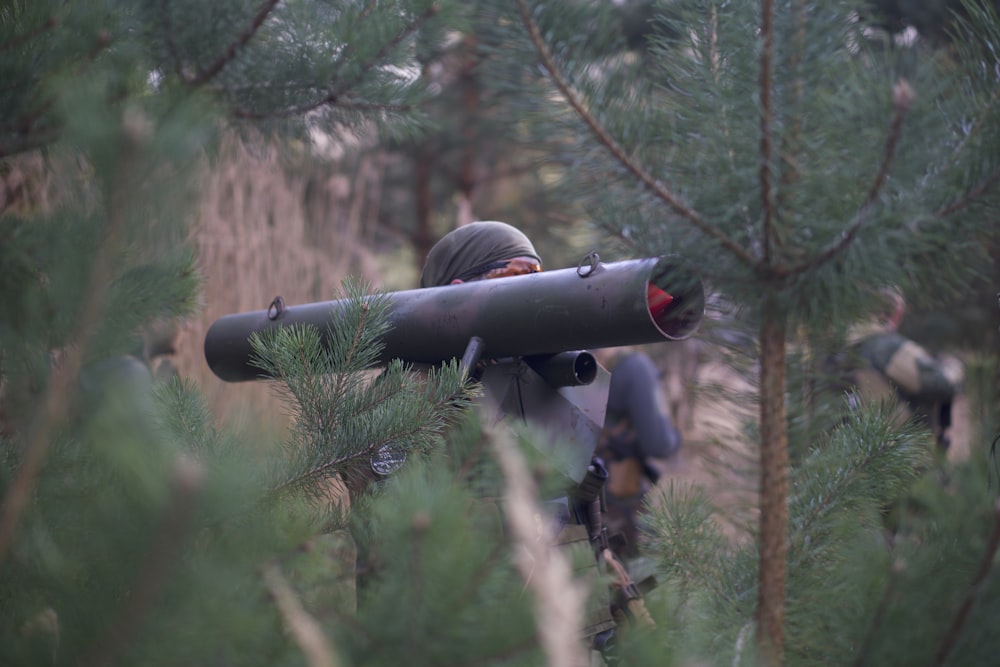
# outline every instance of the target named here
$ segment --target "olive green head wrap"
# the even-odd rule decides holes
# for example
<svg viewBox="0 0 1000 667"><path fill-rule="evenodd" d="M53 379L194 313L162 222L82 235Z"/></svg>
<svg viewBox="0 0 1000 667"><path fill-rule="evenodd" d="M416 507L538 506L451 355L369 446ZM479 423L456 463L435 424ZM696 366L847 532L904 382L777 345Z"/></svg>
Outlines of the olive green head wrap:
<svg viewBox="0 0 1000 667"><path fill-rule="evenodd" d="M530 257L542 261L528 237L510 224L497 221L478 221L459 227L441 238L430 250L420 280L420 287L430 287L448 285L454 279L471 274L477 273L476 269L498 261L520 257Z"/></svg>

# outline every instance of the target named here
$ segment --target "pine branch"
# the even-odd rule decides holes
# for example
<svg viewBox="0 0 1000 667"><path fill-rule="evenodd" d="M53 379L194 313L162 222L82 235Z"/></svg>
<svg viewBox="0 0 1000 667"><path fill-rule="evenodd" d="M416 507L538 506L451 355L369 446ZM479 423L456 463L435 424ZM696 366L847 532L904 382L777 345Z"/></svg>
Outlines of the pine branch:
<svg viewBox="0 0 1000 667"><path fill-rule="evenodd" d="M1000 98L1000 83L994 87L994 88L989 100L983 107L980 113L963 138L956 146L952 153L954 159L969 145L971 138L978 134L983 127L986 118L990 117L997 102Z"/></svg>
<svg viewBox="0 0 1000 667"><path fill-rule="evenodd" d="M52 125L38 127L40 123L56 105L57 96L49 96L42 99L35 109L26 112L8 128L22 137L0 145L0 156L8 156L43 147L59 139L59 128ZM111 35L107 30L100 30L92 47L86 54L74 61L73 73L76 77L84 76L86 70L111 43Z"/></svg>
<svg viewBox="0 0 1000 667"><path fill-rule="evenodd" d="M479 437L473 450L465 454L464 459L456 474L459 479L468 479L477 466L480 465L487 455L485 449L487 442L485 438Z"/></svg>
<svg viewBox="0 0 1000 667"><path fill-rule="evenodd" d="M410 105L405 105L382 103L342 101L337 104L337 108L350 111L367 112L377 111L380 112L406 113L414 111L417 107Z"/></svg>
<svg viewBox="0 0 1000 667"><path fill-rule="evenodd" d="M403 26L394 37L385 42L379 50L369 59L361 63L353 77L337 86L319 99L302 104L271 112L259 112L246 109L234 109L232 113L237 118L248 120L300 116L305 115L322 107L334 106L345 109L365 109L362 102L345 102L340 98L358 83L397 46L414 33L425 23L436 15L440 9L432 3L423 14ZM408 106L381 105L371 107L383 110L411 110ZM353 52L352 45L348 44L338 59L341 63L346 61L349 54ZM362 17L369 12L367 7Z"/></svg>
<svg viewBox="0 0 1000 667"><path fill-rule="evenodd" d="M869 478L886 467L876 465L890 454L899 450L899 441L908 438L911 432L883 430L872 432L865 430L856 440L852 438L844 447L843 464L833 471L828 471L820 464L824 481L823 493L808 496L808 512L797 520L795 530L790 536L791 544L804 544L807 540L814 543L820 534L820 521L840 506L844 498L852 498L851 488L865 478ZM883 404L871 417L872 421L887 428L892 426L891 405ZM895 487L884 481L879 485L881 490L888 491ZM901 471L905 468L895 459L894 471Z"/></svg>
<svg viewBox="0 0 1000 667"><path fill-rule="evenodd" d="M462 608L476 595L484 581L491 572L502 559L506 551L506 545L501 541L497 541L494 545L490 553L482 562L473 575L467 579L466 584L459 595L456 599L455 604L455 608Z"/></svg>
<svg viewBox="0 0 1000 667"><path fill-rule="evenodd" d="M981 180L976 185L965 192L962 196L957 198L947 205L943 207L936 212L936 217L948 217L966 208L978 200L992 189L1000 180L1000 167L998 167Z"/></svg>
<svg viewBox="0 0 1000 667"><path fill-rule="evenodd" d="M387 302L382 296L365 297L366 287L345 281L346 296L341 302L341 309L332 309L326 339L315 326L295 325L252 334L253 361L269 375L282 383L282 391L301 425L310 433L331 433L336 428L348 399L358 395L353 390L364 382L363 372L375 362L379 347L378 339L389 326L385 317ZM358 412L370 411L397 394L402 388L397 375L392 375L395 384L387 385L388 374L382 374L376 390L360 395L368 401L358 406Z"/></svg>
<svg viewBox="0 0 1000 667"><path fill-rule="evenodd" d="M26 143L32 143L37 144L42 138L33 138L36 132L36 127L52 109L55 105L56 98L50 97L40 104L34 109L30 110L26 110L26 113L5 128L27 137L33 137L23 141ZM58 131L53 128L47 141L54 141L58 136ZM29 145L28 148L41 147L36 145Z"/></svg>
<svg viewBox="0 0 1000 667"><path fill-rule="evenodd" d="M178 559L182 546L185 542L183 538L197 503L200 491L204 483L205 472L201 465L191 458L181 458L175 466L172 474L170 502L148 556L117 618L111 625L90 655L82 664L88 667L100 667L113 664L116 658L136 633L142 621L154 607L158 595L167 577L168 571Z"/></svg>
<svg viewBox="0 0 1000 667"><path fill-rule="evenodd" d="M110 32L106 30L100 30L97 35L91 50L87 52L77 65L76 72L79 75L83 74L85 67L89 65L96 60L98 56L110 46L112 42L112 37Z"/></svg>
<svg viewBox="0 0 1000 667"><path fill-rule="evenodd" d="M378 0L369 0L368 4L364 8L358 15L360 19L366 19L376 8L377 10Z"/></svg>
<svg viewBox="0 0 1000 667"><path fill-rule="evenodd" d="M381 335L389 328L387 300L379 295L365 295L366 289L347 280L341 309L335 311L324 339L315 327L299 326L281 327L251 335L255 363L284 385L280 388L295 415L295 439L286 447L290 455L284 477L267 491L270 498L292 489L322 490L327 480L342 476L353 494L361 489L355 482L365 481L372 456L389 445L402 451L426 449L455 412L467 404L469 388L460 382L456 367L430 371L422 382L398 360L391 361L381 374L367 382L363 372L374 364L381 348Z"/></svg>
<svg viewBox="0 0 1000 667"><path fill-rule="evenodd" d="M76 326L74 339L65 348L61 366L51 375L42 404L28 430L22 460L0 508L0 562L2 562L14 539L22 513L26 509L49 452L54 431L76 394L79 376L84 364L84 358L98 331L107 307L108 294L114 273L115 258L125 237L127 203L124 199L132 160L124 159L117 172L107 207L107 224L92 265L79 321ZM138 131L126 125L124 132L133 149L140 139Z"/></svg>
<svg viewBox="0 0 1000 667"><path fill-rule="evenodd" d="M305 656L307 664L311 667L339 667L339 662L328 638L317 621L305 609L292 588L285 579L277 565L270 564L263 568L262 575L267 589L279 610L288 631Z"/></svg>
<svg viewBox="0 0 1000 667"><path fill-rule="evenodd" d="M560 92L602 146L646 188L663 201L677 214L708 236L716 240L742 262L752 266L757 264L756 259L740 245L726 235L722 230L706 221L701 214L687 205L665 185L650 174L639 164L628 156L625 151L588 109L561 73L535 22L531 17L525 0L517 0L518 10L532 42L540 56L543 65Z"/></svg>
<svg viewBox="0 0 1000 667"><path fill-rule="evenodd" d="M365 332L365 327L372 307L368 301L363 301L359 306L360 318L354 330L346 355L348 369L351 365L351 360L355 359L358 353L361 339ZM344 373L339 373L336 379L332 396L333 405L339 405L344 398L347 385L348 374Z"/></svg>
<svg viewBox="0 0 1000 667"><path fill-rule="evenodd" d="M904 118L915 98L915 93L906 79L900 79L892 89L893 111L893 117L891 121L883 154L883 159L861 208L866 209L872 206L881 191L887 177L892 162L895 156L897 146L902 133L902 126Z"/></svg>
<svg viewBox="0 0 1000 667"><path fill-rule="evenodd" d="M21 136L0 142L0 157L8 157L43 148L49 145L59 137L59 132L57 128L51 127L47 127L40 129L30 129L28 133L17 132L20 134L28 134L28 136ZM38 117L33 120L37 121Z"/></svg>
<svg viewBox="0 0 1000 667"><path fill-rule="evenodd" d="M408 565L411 575L410 580L412 588L407 593L415 602L423 599L423 590L426 578L426 572L423 567L422 556L425 548L427 532L431 522L431 517L425 511L416 511L411 518L411 533L413 537L413 544L409 554ZM416 629L420 627L419 618L415 618L406 624L407 638L407 644L413 646L419 645L419 639L414 633ZM421 611L420 604L410 604L404 606L411 617Z"/></svg>
<svg viewBox="0 0 1000 667"><path fill-rule="evenodd" d="M402 430L389 424L376 429L363 447L358 448L357 443L346 453L325 459L283 481L271 490L272 495L296 488L311 488L317 483L343 474L351 487L350 480L357 476L360 468L368 469L372 456L387 446L397 446L408 451L412 449L421 449L433 435L439 433L442 425L448 423L452 415L467 406L468 402L464 387L459 394L451 393L441 396L425 393L419 396L413 394L410 385L381 377L376 380L377 400L353 405L352 412L358 415L370 414L380 406L396 404L418 405ZM307 447L316 448L311 436L306 434ZM432 377L425 386L431 389L436 379ZM332 435L330 430L322 432L326 436ZM384 386L391 382L391 386L385 391Z"/></svg>
<svg viewBox="0 0 1000 667"><path fill-rule="evenodd" d="M51 16L34 28L29 30L22 34L14 36L12 39L4 43L0 43L0 52L9 51L17 48L28 42L38 36L55 28L59 23L59 18L56 16Z"/></svg>
<svg viewBox="0 0 1000 667"><path fill-rule="evenodd" d="M336 476L340 473L350 474L360 465L367 465L372 456L383 447L419 434L424 430L423 424L405 431L390 433L385 437L374 440L364 447L353 451L346 455L328 459L321 464L310 468L302 473L280 483L272 489L272 493L277 494L292 488L306 487L318 481Z"/></svg>
<svg viewBox="0 0 1000 667"><path fill-rule="evenodd" d="M281 0L264 0L252 18L249 24L237 38L227 46L213 63L193 77L185 79L185 82L193 86L199 86L214 78L226 65L234 59L239 50L245 46L260 29L264 22Z"/></svg>
<svg viewBox="0 0 1000 667"><path fill-rule="evenodd" d="M780 180L781 190L778 194L777 205L779 213L787 209L788 204L784 197L785 191L798 182L800 177L798 161L801 149L803 102L805 95L805 82L802 71L803 60L802 56L806 41L807 9L805 0L798 0L793 4L795 31L792 51L787 66L787 70L794 73L793 96L793 116L788 132L784 134L780 157L783 167ZM773 240L779 249L783 244L781 230L775 226Z"/></svg>
<svg viewBox="0 0 1000 667"><path fill-rule="evenodd" d="M914 93L906 79L900 79L893 88L893 116L890 123L881 162L869 190L856 215L853 223L841 234L839 239L826 247L816 255L797 265L789 267L778 267L773 270L774 274L781 277L786 277L811 271L837 256L853 243L858 234L870 219L868 215L883 187L895 154L902 131L903 120L914 99Z"/></svg>
<svg viewBox="0 0 1000 667"><path fill-rule="evenodd" d="M506 481L506 498L505 511L514 543L516 564L527 584L534 592L539 636L550 667L582 667L589 664L588 657L577 639L583 616L583 605L586 593L572 580L569 565L562 554L552 549L539 535L536 517L544 515L537 506L538 494L524 459L510 434L498 430L488 433Z"/></svg>
<svg viewBox="0 0 1000 667"><path fill-rule="evenodd" d="M179 51L174 36L175 31L169 10L169 0L161 0L160 7L162 20L165 26L165 39L168 51L174 63L174 71L181 81L187 81L188 77L185 73Z"/></svg>
<svg viewBox="0 0 1000 667"><path fill-rule="evenodd" d="M1000 547L1000 499L994 503L994 516L993 529L989 538L978 569L963 599L958 607L933 659L930 663L930 667L939 667L945 664L952 650L957 642L966 623L973 606L981 593L985 583L993 569L996 555Z"/></svg>
<svg viewBox="0 0 1000 667"><path fill-rule="evenodd" d="M985 3L977 3L973 14L978 15L976 20L972 21L965 17L961 18L957 21L960 28L956 33L955 42L959 52L967 62L974 63L974 69L992 89L989 99L981 108L978 116L953 151L953 164L957 163L957 157L969 144L971 139L982 130L987 119L993 117L993 109L1000 98L1000 83L997 79L997 71L995 45L996 39L1000 34L997 29L998 17L995 6ZM994 62L993 72L979 65ZM987 26L985 35L980 35L977 25ZM972 5L965 5L968 10Z"/></svg>
<svg viewBox="0 0 1000 667"><path fill-rule="evenodd" d="M363 78L375 65L383 60L388 55L390 51L416 32L421 26L432 18L438 13L439 9L436 4L430 4L424 13L402 27L394 37L383 44L373 57L362 63L354 78L340 87L342 91L350 88ZM330 96L331 100L339 96L339 92L331 92Z"/></svg>
<svg viewBox="0 0 1000 667"><path fill-rule="evenodd" d="M873 619L868 628L868 632L864 638L853 665L857 667L863 667L867 661L869 651L875 639L879 634L888 609L896 592L897 575L901 567L894 562L889 567L889 578L880 600Z"/></svg>
<svg viewBox="0 0 1000 667"><path fill-rule="evenodd" d="M355 610L344 610L334 606L324 610L329 614L340 624L350 628L350 631L353 636L363 638L368 644L376 644L378 641L378 637L372 633L372 629L360 622L357 614ZM363 570L359 568L352 573L355 579L355 584L358 577L366 574Z"/></svg>
<svg viewBox="0 0 1000 667"><path fill-rule="evenodd" d="M295 373L291 377L282 373L277 376L282 379L302 414L303 420L326 433L336 427L336 418L329 422L321 409L317 409L316 403L322 404L330 398L329 407L337 407L343 395L342 388L346 378L346 372L334 373L334 392L330 396L325 390L327 383L327 377L324 373L325 369L313 368L313 360L316 353L317 341L311 337L312 331L301 331L302 337L294 337L295 347L291 350L294 354L296 363Z"/></svg>
<svg viewBox="0 0 1000 667"><path fill-rule="evenodd" d="M680 487L671 480L665 488L661 485L655 491L647 505L657 509L648 516L650 552L658 554L663 562L663 567L681 582L682 590L689 588L696 590L703 587L711 591L712 595L727 602L735 602L734 598L724 588L724 580L718 576L720 561L729 545L712 516L715 511L701 491L694 492L696 487L691 487L692 493L682 495Z"/></svg>

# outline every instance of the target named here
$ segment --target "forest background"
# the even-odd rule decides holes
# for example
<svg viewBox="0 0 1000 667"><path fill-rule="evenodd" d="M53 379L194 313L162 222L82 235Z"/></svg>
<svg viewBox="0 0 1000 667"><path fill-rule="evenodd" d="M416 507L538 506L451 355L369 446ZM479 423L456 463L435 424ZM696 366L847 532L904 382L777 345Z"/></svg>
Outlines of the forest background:
<svg viewBox="0 0 1000 667"><path fill-rule="evenodd" d="M522 6L523 12L466 2L463 8L427 5L399 13L411 20L397 28L344 38L345 45L373 40L358 60L377 59L418 32L422 41L406 42L407 76L399 78L424 92L404 101L400 80L363 90L347 102L327 90L307 103L296 104L260 83L287 72L269 70L257 60L257 79L244 66L226 68L227 58L266 58L251 51L258 32L279 3L231 3L205 14L200 29L187 33L174 23L192 15L192 5L169 3L169 12L151 4L125 17L124 33L142 33L144 18L171 27L160 34L151 55L176 65L159 73L163 81L149 80L150 56L141 47L109 39L107 13L71 10L65 15L43 3L13 3L4 13L4 53L51 64L52 78L24 74L23 61L10 57L8 72L10 104L5 105L4 260L7 294L16 295L5 307L4 378L9 406L7 418L16 425L6 435L14 452L30 452L40 438L58 441L65 407L48 376L48 364L32 360L94 337L107 341L86 350L91 356L126 345L134 326L155 315L183 316L188 323L176 359L181 375L194 383L220 424L230 419L255 435L254 443L283 443L288 429L297 429L297 409L275 399L274 388L264 384L222 384L207 370L201 348L207 326L220 314L265 308L280 293L288 304L333 298L343 277L359 276L388 290L415 287L417 271L429 245L452 226L477 218L503 219L524 229L535 241L550 268L573 266L588 251L598 249L607 260L641 256L651 249L688 254L727 300L714 304L697 341L663 345L652 350L672 378L688 381L672 392L677 416L692 430L697 424L683 414L684 398L698 405L735 406L724 411L742 418L719 439L689 432L688 448L720 459L728 488L750 502L727 506L715 519L727 526L727 535L748 538L748 552L710 544L717 568L730 569L714 602L704 590L663 601L674 623L694 624L695 617L705 613L709 620L683 641L670 632L671 650L656 644L658 665L674 657L718 660L720 664L752 659L744 648L747 623L752 615L763 647L762 661L781 662L768 645L783 642L784 615L759 617L768 597L749 607L744 596L767 588L747 584L747 573L764 571L767 557L750 556L768 531L760 525L757 490L772 488L761 476L768 443L788 438L754 415L763 398L744 406L741 390L758 395L758 363L764 364L759 343L773 338L760 328L777 319L748 296L761 284L738 268L742 258L770 243L737 225L727 232L735 258L707 267L701 260L717 251L711 233L678 232L692 226L704 232L697 210L677 201L699 202L713 213L707 219L742 217L747 208L757 209L759 175L755 158L733 171L732 180L718 178L718 167L705 150L709 140L724 138L703 126L693 158L672 145L644 140L658 120L641 100L657 103L667 117L684 98L725 111L722 93L749 100L761 77L756 68L767 49L741 45L739 26L758 25L776 9L768 2L741 10L707 3L686 14L684 3L571 3L555 15ZM932 2L908 5L906 11L889 2L850 8L863 20L880 11L878 26L865 33L873 52L891 61L892 67L831 88L818 63L833 53L851 52L835 39L819 41L802 65L818 67L804 82L819 83L821 99L831 113L828 141L850 143L836 132L854 131L861 142L877 146L873 153L826 156L843 162L831 170L819 201L787 210L827 210L831 225L847 234L838 270L820 275L801 291L791 288L793 308L805 314L787 328L793 354L779 365L787 367L794 397L806 381L807 366L795 351L819 349L819 341L795 328L815 329L825 318L845 321L861 316L872 304L862 287L894 282L903 285L914 306L906 331L933 349L960 352L968 364L970 430L964 443L972 469L948 472L967 485L938 492L920 487L919 520L950 514L973 516L972 525L950 526L949 541L964 541L962 558L942 547L909 562L912 570L894 580L903 556L861 564L825 553L808 557L817 573L843 567L859 589L864 581L879 581L872 589L887 592L882 605L868 599L859 615L866 631L882 636L881 643L860 630L843 631L836 636L870 638L846 641L841 648L814 642L831 625L852 620L796 611L787 662L815 665L817 651L849 656L840 661L877 664L879 655L894 655L901 642L931 663L990 653L991 643L983 637L996 608L996 585L978 563L993 564L996 546L985 455L995 422L998 266L995 221L995 129L989 122L997 89L991 48L996 33L995 15ZM82 611L100 578L66 566L77 557L79 534L61 543L57 521L42 510L25 524L29 529L5 523L5 628L14 660L34 656L39 647L25 647L25 628L39 612L60 607L46 602L43 594L73 600L72 608ZM124 257L130 268L152 266L142 251L177 262L123 300L132 310L107 310L121 318L113 335L97 322L89 333L81 311L65 306L90 302L71 290L56 298L46 292L51 285L61 286L54 265L67 262L67 253L85 254L72 274L78 279L96 266L121 287L120 250L114 260L79 248L101 248L124 178L143 174L133 192L140 195L120 209L137 215ZM105 642L92 646L85 632L64 630L55 661L123 661L146 655L141 648L124 651L136 630L120 621L96 625ZM952 99L969 112L947 117L951 134L926 135L908 110L926 91L944 107L949 88L922 69L928 64L951 71L966 99ZM902 147L929 142L933 149L958 152L958 146L976 143L968 162L956 161L963 182L925 191L941 198L927 201L913 195L929 181L948 171L918 162L915 148L892 155L897 138ZM958 563L939 586L950 591L917 630L903 610L930 608L898 593L901 579L919 583L926 576L914 563L937 572L943 559ZM802 419L806 407L791 400L787 422L793 438L784 444L793 465L802 464L827 423L821 409ZM633 159L670 155L670 161L695 182L717 178L720 191L685 189L679 200L657 187L670 179L646 178ZM363 18L367 9L317 3L281 3L287 25L336 25L347 31L359 27L345 18L355 9ZM942 216L942 224L921 223L915 249L899 237L899 230L915 231L904 218L947 208L943 202L959 202L973 222ZM756 158L764 148L758 144L765 114L746 114L743 136L729 148ZM691 359L741 373L741 384L696 384ZM713 34L756 55L738 61L735 50L729 59L676 57L698 54ZM829 15L806 3L790 3L788 16L805 17L826 29L851 12ZM7 522L28 458L12 455L10 474L4 479ZM141 114L128 114L132 92L154 83L161 99ZM665 577L677 575L678 552L690 549L691 563L698 536L689 537L690 546L660 545ZM949 30L962 30L948 12L957 11L977 26L983 42L955 43ZM132 586L109 586L106 618L122 618ZM720 64L748 67L716 90L709 77ZM63 42L62 49L32 49L73 26L79 40ZM895 479L926 468L912 462L876 482L898 490ZM347 91L366 82L364 68L339 73ZM164 241L189 239L196 250L190 255L165 251ZM89 232L76 220L81 210L101 201ZM720 574L680 572L693 590ZM581 91L596 117L578 111L574 118L572 90ZM790 222L785 240L808 250L810 241ZM774 33L797 45L793 21L771 27ZM196 191L176 191L182 185L177 173L198 174ZM148 646L160 646L178 627L150 633ZM143 581L141 547L125 559ZM900 162L912 161L919 176L908 182ZM286 53L290 66L306 70L301 53ZM287 79L314 93L317 84L304 77ZM695 136L682 121L668 126L680 136ZM686 516L679 512L663 532L681 529ZM309 651L277 650L292 663ZM873 109L852 106L866 89ZM412 124L410 110L421 110L425 125ZM705 83L703 91L685 89L684 81ZM384 4L378 14L392 24L392 11ZM74 612L62 611L59 628L65 628ZM922 592L942 599L938 584ZM796 151L775 153L774 166ZM456 627L463 626L442 612L439 619ZM65 484L58 465L46 469ZM230 26L210 40L205 31ZM857 428L888 428L876 420ZM794 87L775 87L794 100ZM544 111L555 125L535 122ZM131 59L149 68L122 68ZM217 104L222 116L202 115ZM148 517L165 511L153 502ZM837 600L844 590L822 590ZM694 526L698 503L686 518ZM529 27L542 26L534 43ZM64 504L73 493L51 497ZM356 647L355 660L371 655ZM170 168L168 157L187 161ZM150 155L132 154L134 143ZM234 52L211 45L236 44ZM978 610L970 632L969 610ZM640 111L637 126L627 112ZM510 55L529 56L528 66ZM578 77L561 86L559 76ZM234 654L251 653L252 642ZM823 225L810 232L823 239ZM107 116L107 104L122 113ZM201 278L196 291L191 290L193 277ZM351 54L332 59L351 63ZM323 43L336 35L315 36Z"/></svg>

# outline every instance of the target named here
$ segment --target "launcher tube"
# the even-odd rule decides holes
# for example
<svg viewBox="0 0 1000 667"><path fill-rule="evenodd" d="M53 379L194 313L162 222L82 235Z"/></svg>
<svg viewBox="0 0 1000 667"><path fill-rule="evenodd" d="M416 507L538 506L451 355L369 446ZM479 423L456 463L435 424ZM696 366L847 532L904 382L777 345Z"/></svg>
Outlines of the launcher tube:
<svg viewBox="0 0 1000 667"><path fill-rule="evenodd" d="M453 359L461 359L473 337L482 338L482 359L558 354L567 351L681 340L695 333L704 312L704 292L700 279L677 266L670 258L648 258L548 271L533 274L388 293L391 328L383 337L384 350L377 364L383 365L396 358L407 362L436 364ZM264 378L261 370L251 364L250 333L293 324L314 326L325 337L333 312L348 307L345 299L226 315L213 322L206 334L204 347L207 364L219 378L229 383Z"/></svg>

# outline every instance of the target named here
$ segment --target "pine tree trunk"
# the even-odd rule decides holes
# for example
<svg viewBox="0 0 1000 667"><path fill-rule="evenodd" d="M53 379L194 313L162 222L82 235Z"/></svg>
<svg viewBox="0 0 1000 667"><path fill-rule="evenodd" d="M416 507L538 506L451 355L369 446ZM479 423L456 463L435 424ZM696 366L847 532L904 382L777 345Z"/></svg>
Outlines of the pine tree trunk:
<svg viewBox="0 0 1000 667"><path fill-rule="evenodd" d="M431 187L431 177L433 169L433 158L426 142L421 142L417 149L417 156L414 177L414 186L416 227L414 235L414 244L417 254L417 266L422 268L428 253L434 242L434 235L432 223L433 205Z"/></svg>
<svg viewBox="0 0 1000 667"><path fill-rule="evenodd" d="M463 203L465 214L459 217L458 226L475 220L475 197L478 181L476 170L477 156L481 146L478 140L475 120L481 116L480 104L481 90L479 85L477 68L478 62L476 36L471 34L464 37L463 60L460 75L460 81L464 122L462 133L461 163L457 179L457 187Z"/></svg>
<svg viewBox="0 0 1000 667"><path fill-rule="evenodd" d="M774 296L769 296L764 304L760 338L760 380L760 524L758 605L756 610L757 642L765 666L776 667L782 664L783 626L784 622L788 508L787 503L788 438L785 415L785 320L776 304Z"/></svg>

